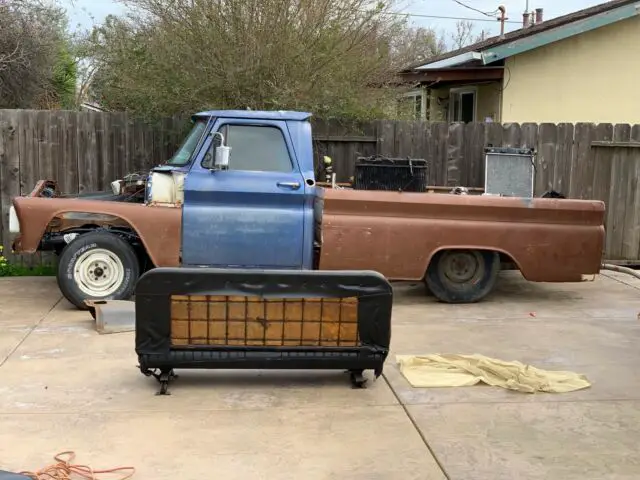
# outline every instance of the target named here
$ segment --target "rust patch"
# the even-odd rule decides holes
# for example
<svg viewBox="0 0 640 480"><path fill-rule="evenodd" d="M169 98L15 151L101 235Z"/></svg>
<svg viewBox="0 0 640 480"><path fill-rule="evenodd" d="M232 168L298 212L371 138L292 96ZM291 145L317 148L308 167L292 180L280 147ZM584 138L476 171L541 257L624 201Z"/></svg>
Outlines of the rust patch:
<svg viewBox="0 0 640 480"><path fill-rule="evenodd" d="M17 253L35 253L45 231L54 219L60 221L59 231L79 224L85 224L88 217L104 219L98 225L111 224L131 227L139 236L155 266L179 266L179 255L181 240L181 208L152 207L137 203L117 202L71 198L14 197L13 201L21 226L21 233L14 246Z"/></svg>
<svg viewBox="0 0 640 480"><path fill-rule="evenodd" d="M323 238L319 268L328 270L359 269L376 270L392 280L422 281L430 260L437 251L445 249L486 249L498 251L512 258L527 280L553 282L580 281L581 275L598 273L604 244L604 222L605 207L602 201L536 198L527 206L518 198L486 196L453 195L324 189L324 208L321 227Z"/></svg>

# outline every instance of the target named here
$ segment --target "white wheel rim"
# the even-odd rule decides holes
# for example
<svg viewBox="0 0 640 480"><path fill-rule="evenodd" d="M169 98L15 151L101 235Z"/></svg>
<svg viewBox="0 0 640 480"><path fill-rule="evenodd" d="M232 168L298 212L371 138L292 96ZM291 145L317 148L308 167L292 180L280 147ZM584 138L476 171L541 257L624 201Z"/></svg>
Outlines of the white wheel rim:
<svg viewBox="0 0 640 480"><path fill-rule="evenodd" d="M74 280L79 289L85 294L91 297L105 297L113 294L120 286L124 278L124 268L120 259L113 252L103 249L93 249L82 254L75 264L74 269Z"/></svg>

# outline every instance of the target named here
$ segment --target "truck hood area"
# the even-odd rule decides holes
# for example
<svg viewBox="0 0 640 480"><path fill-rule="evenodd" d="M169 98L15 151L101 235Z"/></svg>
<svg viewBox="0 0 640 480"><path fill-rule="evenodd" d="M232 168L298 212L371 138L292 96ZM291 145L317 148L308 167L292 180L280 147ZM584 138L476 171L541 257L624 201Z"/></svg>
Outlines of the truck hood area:
<svg viewBox="0 0 640 480"><path fill-rule="evenodd" d="M20 225L20 234L16 240L24 252L31 253L36 251L43 235L49 229L62 229L65 222L76 225L91 224L126 227L137 233L144 245L154 265L171 266L178 266L181 235L181 209L168 207L150 207L144 204L124 202L114 202L71 198L14 197L13 203ZM28 217L28 222L24 221Z"/></svg>

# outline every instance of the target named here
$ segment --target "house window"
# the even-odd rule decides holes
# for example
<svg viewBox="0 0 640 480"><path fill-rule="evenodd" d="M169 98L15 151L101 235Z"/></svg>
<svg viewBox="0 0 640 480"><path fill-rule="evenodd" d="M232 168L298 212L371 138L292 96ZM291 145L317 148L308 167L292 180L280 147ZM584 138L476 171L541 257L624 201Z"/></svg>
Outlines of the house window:
<svg viewBox="0 0 640 480"><path fill-rule="evenodd" d="M415 95L414 98L414 108L413 113L415 118L421 118L422 108L422 95Z"/></svg>
<svg viewBox="0 0 640 480"><path fill-rule="evenodd" d="M449 121L454 122L462 122L467 123L476 121L476 104L477 90L474 88L462 88L458 89L450 89L449 110Z"/></svg>
<svg viewBox="0 0 640 480"><path fill-rule="evenodd" d="M412 118L419 119L423 119L423 97L421 91L414 91L408 93L404 95L400 102L401 109L409 114Z"/></svg>
<svg viewBox="0 0 640 480"><path fill-rule="evenodd" d="M231 147L229 158L229 170L288 172L292 171L293 164L282 132L277 127L249 125L224 125L220 131L225 137L225 144Z"/></svg>

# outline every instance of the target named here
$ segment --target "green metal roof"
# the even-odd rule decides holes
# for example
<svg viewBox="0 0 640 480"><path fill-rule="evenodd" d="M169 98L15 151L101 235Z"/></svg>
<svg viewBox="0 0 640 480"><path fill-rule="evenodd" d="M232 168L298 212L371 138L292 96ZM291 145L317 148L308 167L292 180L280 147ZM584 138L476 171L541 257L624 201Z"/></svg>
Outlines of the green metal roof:
<svg viewBox="0 0 640 480"><path fill-rule="evenodd" d="M526 37L514 40L508 43L486 49L482 53L482 61L484 65L546 45L580 34L623 20L640 15L640 2L623 6L580 20Z"/></svg>
<svg viewBox="0 0 640 480"><path fill-rule="evenodd" d="M518 29L507 33L502 36L495 36L454 51L448 52L405 68L403 72L427 70L445 67L449 68L463 66L473 62L477 62L486 65L526 51L623 20L637 16L640 8L640 0L609 0L609 1L562 16L543 21L532 26Z"/></svg>

